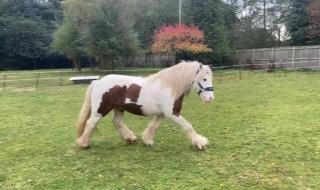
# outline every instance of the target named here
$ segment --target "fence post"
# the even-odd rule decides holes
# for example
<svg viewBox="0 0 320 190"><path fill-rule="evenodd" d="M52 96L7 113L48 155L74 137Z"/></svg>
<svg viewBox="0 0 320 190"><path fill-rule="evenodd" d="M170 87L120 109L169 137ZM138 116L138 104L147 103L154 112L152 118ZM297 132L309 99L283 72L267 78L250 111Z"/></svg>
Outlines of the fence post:
<svg viewBox="0 0 320 190"><path fill-rule="evenodd" d="M295 59L296 53L295 52L296 50L295 45L292 50L292 59L291 66L293 70L295 63Z"/></svg>
<svg viewBox="0 0 320 190"><path fill-rule="evenodd" d="M151 61L152 59L152 66L153 68L156 64L155 63L155 56L154 55L150 55L151 60L150 58Z"/></svg>
<svg viewBox="0 0 320 190"><path fill-rule="evenodd" d="M252 52L252 63L255 64L255 49L253 49Z"/></svg>
<svg viewBox="0 0 320 190"><path fill-rule="evenodd" d="M144 64L147 65L147 56L148 55L144 54Z"/></svg>
<svg viewBox="0 0 320 190"><path fill-rule="evenodd" d="M6 76L4 72L3 75L3 88L4 90L6 86L6 82L5 79L6 81Z"/></svg>
<svg viewBox="0 0 320 190"><path fill-rule="evenodd" d="M222 71L221 82L222 82L224 75L224 71Z"/></svg>
<svg viewBox="0 0 320 190"><path fill-rule="evenodd" d="M271 60L273 64L274 62L274 48L272 46L271 53Z"/></svg>
<svg viewBox="0 0 320 190"><path fill-rule="evenodd" d="M40 72L38 72L38 74L36 76L35 86L37 89L39 82Z"/></svg>
<svg viewBox="0 0 320 190"><path fill-rule="evenodd" d="M59 77L60 77L59 80L59 86L62 86L62 72L60 70Z"/></svg>
<svg viewBox="0 0 320 190"><path fill-rule="evenodd" d="M236 63L238 66L240 61L239 58L239 50L237 48L236 53Z"/></svg>
<svg viewBox="0 0 320 190"><path fill-rule="evenodd" d="M319 53L318 58L318 66L320 69L320 48L319 46L318 53Z"/></svg>

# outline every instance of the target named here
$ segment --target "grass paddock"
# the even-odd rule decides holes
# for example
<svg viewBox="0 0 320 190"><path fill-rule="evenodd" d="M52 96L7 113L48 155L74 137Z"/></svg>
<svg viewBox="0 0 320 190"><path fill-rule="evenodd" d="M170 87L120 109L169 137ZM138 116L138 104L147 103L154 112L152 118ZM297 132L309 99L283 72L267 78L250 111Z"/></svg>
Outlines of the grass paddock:
<svg viewBox="0 0 320 190"><path fill-rule="evenodd" d="M87 150L79 150L75 145L76 131L74 127L83 99L86 86L49 87L36 89L28 89L4 90L0 92L0 189L291 189L319 189L320 183L320 74L316 72L260 73L247 72L242 74L241 79L232 75L215 78L215 100L213 104L205 104L193 93L184 100L182 115L193 124L197 131L209 139L210 144L205 151L198 151L190 144L181 128L166 119L156 135L154 147L145 147L139 139L138 144L128 145L121 138L111 123L111 113L100 124L92 139L92 147ZM126 113L125 123L140 137L150 119Z"/></svg>

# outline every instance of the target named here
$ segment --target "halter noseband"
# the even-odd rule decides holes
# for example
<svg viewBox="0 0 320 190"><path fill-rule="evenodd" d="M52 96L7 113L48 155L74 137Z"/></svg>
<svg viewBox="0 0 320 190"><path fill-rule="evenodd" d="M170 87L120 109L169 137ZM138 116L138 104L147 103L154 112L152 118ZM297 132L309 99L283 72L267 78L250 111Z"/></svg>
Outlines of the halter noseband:
<svg viewBox="0 0 320 190"><path fill-rule="evenodd" d="M202 92L211 91L212 91L213 93L214 89L213 87L206 87L204 88L199 81L198 84L200 88L199 92L198 90L198 94L199 96Z"/></svg>

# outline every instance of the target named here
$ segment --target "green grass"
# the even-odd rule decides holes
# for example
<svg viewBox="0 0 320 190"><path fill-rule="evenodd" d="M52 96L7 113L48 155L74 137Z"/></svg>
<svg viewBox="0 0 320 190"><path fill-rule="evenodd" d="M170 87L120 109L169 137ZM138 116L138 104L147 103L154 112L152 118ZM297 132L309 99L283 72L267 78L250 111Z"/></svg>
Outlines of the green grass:
<svg viewBox="0 0 320 190"><path fill-rule="evenodd" d="M241 74L241 81L237 75L226 75L215 79L215 101L212 105L203 104L195 94L190 95L184 102L182 113L194 126L197 131L209 139L210 144L205 151L197 151L192 147L181 129L175 124L169 121L165 121L156 136L154 147L145 147L141 141L134 145L128 145L120 139L119 135L110 122L112 116L107 116L98 126L99 130L93 136L91 149L79 150L75 145L75 130L74 126L83 98L86 86L74 86L36 89L31 91L7 90L0 92L0 189L211 189L319 189L320 183L320 74L316 72L258 73L249 72ZM126 114L125 122L139 137L150 119Z"/></svg>

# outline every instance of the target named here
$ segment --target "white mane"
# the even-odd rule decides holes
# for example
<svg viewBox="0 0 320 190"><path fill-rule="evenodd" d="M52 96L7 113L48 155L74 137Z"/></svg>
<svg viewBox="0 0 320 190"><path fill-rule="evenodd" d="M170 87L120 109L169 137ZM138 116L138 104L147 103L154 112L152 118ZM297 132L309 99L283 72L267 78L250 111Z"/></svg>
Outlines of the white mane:
<svg viewBox="0 0 320 190"><path fill-rule="evenodd" d="M171 90L172 96L176 98L180 97L181 95L185 93L190 89L200 67L201 63L200 63L196 61L189 62L183 61L178 64L160 71L146 78L148 82L152 83L159 80L160 81L162 86L165 87L169 87Z"/></svg>

